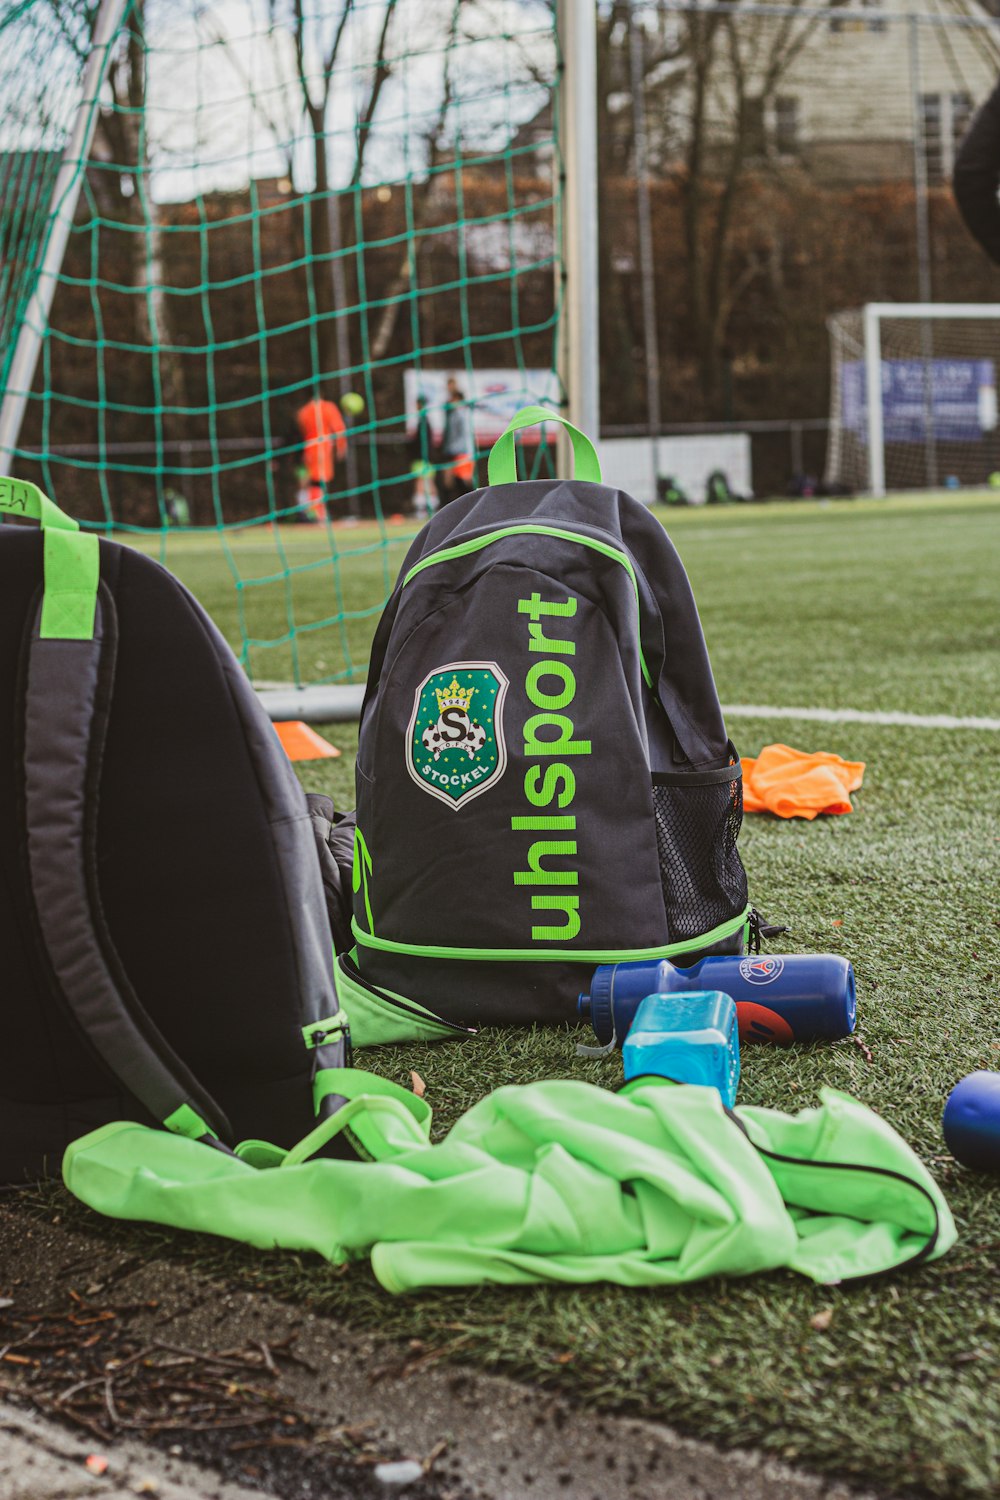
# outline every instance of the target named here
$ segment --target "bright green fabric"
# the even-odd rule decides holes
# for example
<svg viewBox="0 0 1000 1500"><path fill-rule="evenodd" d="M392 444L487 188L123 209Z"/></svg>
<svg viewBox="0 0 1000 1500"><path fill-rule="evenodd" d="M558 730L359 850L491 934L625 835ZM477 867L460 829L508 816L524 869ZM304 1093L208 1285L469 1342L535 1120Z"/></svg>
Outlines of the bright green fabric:
<svg viewBox="0 0 1000 1500"><path fill-rule="evenodd" d="M0 477L0 511L39 521L44 533L43 553L44 589L40 629L41 639L93 639L99 574L99 542L96 535L80 532L76 521L64 513L33 483L8 477Z"/></svg>
<svg viewBox="0 0 1000 1500"><path fill-rule="evenodd" d="M349 1014L352 1045L358 1048L404 1041L433 1041L451 1039L465 1034L464 1029L441 1022L433 1013L417 1003L385 990L386 999L357 982L338 960L334 967L335 985L340 1005Z"/></svg>
<svg viewBox="0 0 1000 1500"><path fill-rule="evenodd" d="M375 1134L383 1141L383 1160L371 1161L304 1160L301 1148L267 1171L185 1139L129 1123L110 1124L71 1144L64 1157L63 1180L76 1197L105 1214L223 1235L263 1248L313 1249L334 1262L369 1254L377 1278L393 1293L435 1284L611 1281L634 1286L667 1286L715 1274L739 1275L784 1266L823 1283L887 1270L913 1259L943 1255L957 1237L944 1197L912 1151L879 1117L845 1094L824 1089L821 1106L793 1117L762 1109L737 1110L745 1130L723 1111L717 1090L640 1078L616 1094L572 1080L503 1087L467 1111L440 1145L426 1145L427 1117L416 1120L412 1101L383 1080L371 1081ZM353 1131L365 1106L366 1075L357 1072L348 1086L342 1069L330 1082L352 1096ZM280 1157L257 1142L246 1154L263 1167ZM802 1158L794 1164L775 1162L766 1152Z"/></svg>
<svg viewBox="0 0 1000 1500"><path fill-rule="evenodd" d="M99 540L95 534L58 529L45 531L43 544L44 590L39 634L43 639L92 640L94 633L100 569Z"/></svg>
<svg viewBox="0 0 1000 1500"><path fill-rule="evenodd" d="M540 406L527 406L518 412L494 444L488 459L488 484L493 485L517 482L514 431L545 422L557 422L569 432L574 455L574 476L579 481L602 483L602 474L599 460L592 442L585 434L565 417Z"/></svg>
<svg viewBox="0 0 1000 1500"><path fill-rule="evenodd" d="M404 587L428 568L481 551L503 538L521 535L541 535L569 541L600 553L620 563L629 576L636 602L637 612L639 608L639 594L636 574L632 562L621 549L579 532L537 523L522 523L494 529L487 534L435 552L423 558L410 569L402 581ZM641 672L647 686L652 687L652 679L640 643L639 656Z"/></svg>
<svg viewBox="0 0 1000 1500"><path fill-rule="evenodd" d="M674 957L690 950L695 942L699 948L708 947L747 928L750 911L749 903L743 912L698 937L655 947L638 949L586 949L564 946L556 948L490 949L449 947L434 945L418 945L380 937L362 928L356 918L352 919L352 934L360 946L434 959L501 962L570 961L594 964L645 961ZM354 1016L351 1010L351 1023L353 1028Z"/></svg>
<svg viewBox="0 0 1000 1500"><path fill-rule="evenodd" d="M332 1034L340 1035L349 1030L348 1016L341 1005L335 1015L311 1023L300 1029L307 1049L312 1050L323 1045Z"/></svg>
<svg viewBox="0 0 1000 1500"><path fill-rule="evenodd" d="M317 1115L322 1116L324 1099L332 1094L347 1100L335 1113L320 1121L308 1135L285 1155L283 1165L289 1167L309 1158L334 1136L345 1131L358 1155L365 1160L383 1160L409 1149L425 1147L429 1137L432 1110L426 1100L379 1076L351 1068L323 1069L314 1078L313 1089Z"/></svg>
<svg viewBox="0 0 1000 1500"><path fill-rule="evenodd" d="M59 509L38 486L28 481L8 476L0 476L0 509L10 514L39 521L43 529L77 531L78 523Z"/></svg>
<svg viewBox="0 0 1000 1500"><path fill-rule="evenodd" d="M191 1106L183 1103L164 1119L163 1124L168 1131L197 1141L206 1136L214 1136L215 1134Z"/></svg>

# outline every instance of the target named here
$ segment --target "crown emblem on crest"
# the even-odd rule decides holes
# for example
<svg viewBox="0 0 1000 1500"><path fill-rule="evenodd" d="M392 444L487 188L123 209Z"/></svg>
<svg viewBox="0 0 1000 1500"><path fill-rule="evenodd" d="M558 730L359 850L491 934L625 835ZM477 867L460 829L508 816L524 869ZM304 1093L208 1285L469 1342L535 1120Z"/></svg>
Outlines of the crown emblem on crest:
<svg viewBox="0 0 1000 1500"><path fill-rule="evenodd" d="M405 766L410 777L425 793L455 811L486 792L501 778L507 766L507 747L503 729L503 703L510 682L495 661L450 661L429 672L416 687L406 735ZM478 718L474 720L469 709L474 702L479 704Z"/></svg>
<svg viewBox="0 0 1000 1500"><path fill-rule="evenodd" d="M446 689L434 689L437 700L440 714L450 708L458 708L467 714L476 687L463 689L459 683L457 677L453 677L452 683Z"/></svg>

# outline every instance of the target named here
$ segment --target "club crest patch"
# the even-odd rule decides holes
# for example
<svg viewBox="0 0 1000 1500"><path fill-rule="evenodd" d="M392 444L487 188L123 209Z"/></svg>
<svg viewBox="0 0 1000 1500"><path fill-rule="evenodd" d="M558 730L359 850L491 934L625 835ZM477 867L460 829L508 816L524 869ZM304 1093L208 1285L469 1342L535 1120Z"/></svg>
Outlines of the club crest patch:
<svg viewBox="0 0 1000 1500"><path fill-rule="evenodd" d="M509 681L495 662L461 662L445 665L430 673L416 690L406 741L407 772L427 792L455 809L489 789L501 778L507 763L502 711Z"/></svg>
<svg viewBox="0 0 1000 1500"><path fill-rule="evenodd" d="M751 984L766 985L777 979L783 971L784 963L782 957L772 956L763 956L752 958L746 958L741 961L739 971L742 978Z"/></svg>

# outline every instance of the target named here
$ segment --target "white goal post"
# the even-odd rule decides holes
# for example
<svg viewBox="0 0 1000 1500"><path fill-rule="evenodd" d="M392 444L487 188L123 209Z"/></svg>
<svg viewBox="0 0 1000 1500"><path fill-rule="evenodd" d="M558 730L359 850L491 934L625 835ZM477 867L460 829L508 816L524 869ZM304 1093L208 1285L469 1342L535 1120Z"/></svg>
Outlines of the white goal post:
<svg viewBox="0 0 1000 1500"><path fill-rule="evenodd" d="M1000 469L1000 434L997 393L1000 364L1000 304L873 303L856 310L839 313L827 320L831 344L831 413L825 478L828 489L860 490L881 497L889 490L952 487L987 483ZM878 400L869 400L871 390L879 392Z"/></svg>
<svg viewBox="0 0 1000 1500"><path fill-rule="evenodd" d="M93 34L82 82L81 96L49 205L47 238L36 284L21 325L11 365L0 398L0 475L7 476L10 472L62 264L84 178L84 165L88 156L99 111L99 101L110 64L113 46L127 9L127 0L101 0L94 22Z"/></svg>

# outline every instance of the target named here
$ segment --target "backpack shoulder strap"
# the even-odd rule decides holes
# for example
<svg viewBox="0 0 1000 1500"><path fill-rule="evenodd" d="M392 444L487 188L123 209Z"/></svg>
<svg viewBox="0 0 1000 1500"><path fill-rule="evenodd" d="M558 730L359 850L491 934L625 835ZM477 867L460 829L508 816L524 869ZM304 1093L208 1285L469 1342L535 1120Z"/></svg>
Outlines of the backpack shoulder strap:
<svg viewBox="0 0 1000 1500"><path fill-rule="evenodd" d="M220 1145L232 1132L224 1113L169 1046L131 988L103 917L97 882L96 857L97 794L114 676L117 637L115 604L108 588L100 583L97 536L84 536L37 491L34 505L22 512L40 519L45 530L45 584L28 626L21 672L22 803L30 900L35 914L37 935L58 993L99 1056L122 1085L168 1129ZM0 480L0 508L9 496L13 482ZM49 538L65 533L74 545L68 550ZM36 489L18 481L21 492Z"/></svg>

